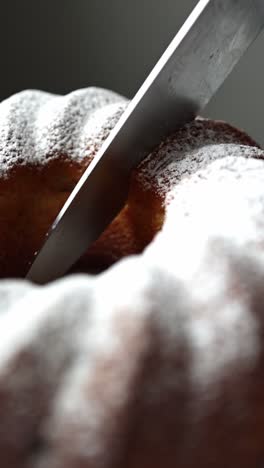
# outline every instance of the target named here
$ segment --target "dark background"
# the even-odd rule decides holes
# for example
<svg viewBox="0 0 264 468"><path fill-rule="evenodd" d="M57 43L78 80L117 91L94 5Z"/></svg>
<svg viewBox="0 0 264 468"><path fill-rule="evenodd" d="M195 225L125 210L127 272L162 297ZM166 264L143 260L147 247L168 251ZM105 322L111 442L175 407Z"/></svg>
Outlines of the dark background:
<svg viewBox="0 0 264 468"><path fill-rule="evenodd" d="M1 60L0 101L15 92L28 88L37 88L57 93L66 93L74 89L91 85L106 87L125 95L132 97L154 64L197 2L195 0L16 0L2 1L0 17L0 54ZM227 120L245 129L260 142L264 144L263 106L264 102L264 39L263 34L254 45L218 93L204 113L205 115Z"/></svg>

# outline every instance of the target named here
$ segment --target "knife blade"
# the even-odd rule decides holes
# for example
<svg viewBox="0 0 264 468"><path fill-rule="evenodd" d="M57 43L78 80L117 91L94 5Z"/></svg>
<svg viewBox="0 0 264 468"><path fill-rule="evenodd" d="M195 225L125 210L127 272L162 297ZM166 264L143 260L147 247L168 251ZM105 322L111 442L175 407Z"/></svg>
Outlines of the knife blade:
<svg viewBox="0 0 264 468"><path fill-rule="evenodd" d="M97 239L121 209L127 198L131 170L167 135L195 118L206 105L227 77L246 50L264 27L264 0L200 0L141 87L98 153L79 181L48 232L43 246L36 257L26 277L30 280L42 284L62 276L79 258L93 241Z"/></svg>

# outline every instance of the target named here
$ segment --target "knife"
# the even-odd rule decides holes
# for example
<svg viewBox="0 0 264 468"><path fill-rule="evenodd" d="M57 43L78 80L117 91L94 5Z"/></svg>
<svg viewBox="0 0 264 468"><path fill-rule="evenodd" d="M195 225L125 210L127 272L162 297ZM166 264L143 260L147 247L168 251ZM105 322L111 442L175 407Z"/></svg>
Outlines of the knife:
<svg viewBox="0 0 264 468"><path fill-rule="evenodd" d="M97 155L82 176L48 232L43 246L34 260L26 277L30 280L42 284L62 276L79 258L98 237L119 212L127 199L130 175L132 170L164 137L195 118L206 105L264 26L264 0L200 0L184 24L170 44L127 108L118 123L102 146Z"/></svg>

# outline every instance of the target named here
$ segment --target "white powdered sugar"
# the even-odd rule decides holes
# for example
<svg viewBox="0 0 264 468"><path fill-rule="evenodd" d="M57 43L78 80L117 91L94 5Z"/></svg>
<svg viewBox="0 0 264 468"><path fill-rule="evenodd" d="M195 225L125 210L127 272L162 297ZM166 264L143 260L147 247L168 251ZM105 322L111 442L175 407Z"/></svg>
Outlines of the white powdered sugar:
<svg viewBox="0 0 264 468"><path fill-rule="evenodd" d="M42 287L30 284L27 280L0 280L0 457L5 468L110 468L114 466L236 466L226 464L226 444L230 440L228 457L239 460L247 450L247 444L241 443L254 435L247 467L257 466L263 451L262 438L259 453L253 451L259 422L262 429L264 383L264 152L253 145L252 139L223 123L197 120L169 138L139 166L138 176L146 190L152 189L163 199L166 206L163 228L142 255L124 259L99 276L73 275ZM114 93L93 88L78 91L62 98L37 91L25 91L0 104L0 175L4 177L15 164L43 164L60 153L76 160L94 155L119 118L128 102Z"/></svg>
<svg viewBox="0 0 264 468"><path fill-rule="evenodd" d="M89 121L95 111L101 110L102 124L109 128L113 127L121 114L119 109L120 105L125 106L126 99L111 91L93 87L75 91L65 96L58 96L35 90L27 90L14 95L4 101L0 105L0 176L6 175L14 165L43 165L51 158L61 155L78 161L84 157L85 150L87 150L87 142L92 142ZM106 136L104 131L102 138Z"/></svg>
<svg viewBox="0 0 264 468"><path fill-rule="evenodd" d="M83 149L82 153L86 157L93 157L101 147L102 143L108 136L111 131L120 118L124 111L127 106L127 101L107 105L101 108L92 113L91 117L87 121L85 127L84 127L80 136L80 145Z"/></svg>
<svg viewBox="0 0 264 468"><path fill-rule="evenodd" d="M167 138L160 146L143 161L139 167L138 177L143 186L147 189L155 190L162 197L170 199L174 187L184 178L189 176L198 170L204 168L212 161L229 156L263 157L263 152L258 148L251 146L255 143L244 134L237 131L229 125L222 122L211 122L204 119L197 119L196 121L186 125L177 133Z"/></svg>
<svg viewBox="0 0 264 468"><path fill-rule="evenodd" d="M163 264L166 268L179 277L186 279L185 274L193 276L197 266L197 259L200 259L201 252L208 250L208 245L223 239L228 244L241 247L249 250L262 252L262 247L264 243L264 194L263 190L264 178L264 160L252 159L241 156L228 156L212 162L203 169L197 170L188 178L183 178L173 189L173 200L167 205L164 226L154 241L146 250L146 255L157 255L159 264ZM181 247L186 244L185 250ZM254 148L248 148L250 155L250 150Z"/></svg>

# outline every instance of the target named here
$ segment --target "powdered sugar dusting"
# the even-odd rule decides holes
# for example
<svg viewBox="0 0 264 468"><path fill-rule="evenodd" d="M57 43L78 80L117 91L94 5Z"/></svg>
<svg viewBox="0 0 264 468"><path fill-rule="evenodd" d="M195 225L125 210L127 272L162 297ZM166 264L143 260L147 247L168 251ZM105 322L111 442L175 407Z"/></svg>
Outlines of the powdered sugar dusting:
<svg viewBox="0 0 264 468"><path fill-rule="evenodd" d="M87 121L80 136L80 140L79 144L82 149L83 147L83 154L89 157L93 157L101 147L102 143L108 136L120 118L124 111L127 106L127 102L126 101L122 102L119 102L107 105L95 111Z"/></svg>
<svg viewBox="0 0 264 468"><path fill-rule="evenodd" d="M264 268L253 254L243 266L244 249L223 250L224 242L215 250L208 243L206 252L198 249L195 275L178 276L180 265L176 266L173 276L162 263L155 265L155 253L147 260L145 255L125 260L103 275L93 279L87 275L68 278L44 287L32 287L21 281L25 288L24 297L10 304L9 314L1 320L4 354L0 361L1 419L0 450L11 467L20 468L22 462L33 468L72 468L82 461L83 466L113 466L123 453L123 447L136 427L138 438L144 437L141 432L141 418L144 418L144 430L153 431L152 413L155 421L158 438L167 437L168 411L164 411L164 400L171 416L170 427L177 436L172 446L175 458L183 444L177 443L182 432L182 420L188 422L188 437L198 438L202 455L207 453L209 438L199 439L200 430L207 430L212 410L217 411L219 399L234 400L239 407L239 416L244 409L250 418L255 401L255 394L246 397L240 387L235 384L237 377L244 381L243 390L258 385L260 392L264 389L263 381L253 371L263 350L263 343L258 334L264 319L249 299L257 296L264 278ZM222 416L228 425L234 420L225 406ZM237 280L243 287L243 292L234 290L234 273ZM126 453L127 461L132 457L142 455L133 452ZM185 243L180 246L187 256L189 246ZM4 293L8 283L1 283L0 293ZM28 313L22 321L21 305ZM153 459L156 443L147 458ZM13 453L18 461L11 465ZM253 262L254 276L249 266ZM246 377L249 368L250 380ZM197 418L202 420L197 426ZM183 412L187 405L188 413ZM41 447L35 451L36 444ZM238 271L234 270L236 262Z"/></svg>
<svg viewBox="0 0 264 468"><path fill-rule="evenodd" d="M263 371L264 340L263 293L264 271L264 170L263 151L255 147L249 138L226 124L199 120L169 138L141 164L138 174L147 189L153 186L167 203L164 226L144 254L123 260L98 277L79 275L62 279L43 287L35 286L26 281L0 281L0 455L6 467L55 468L133 466L157 466L164 466L164 456L169 466L198 466L210 467L215 461L215 468L226 466L226 453L232 467L249 453L245 467L257 466L263 451L262 427L264 422L263 401L264 390ZM92 89L79 91L62 98L33 91L21 93L0 105L0 162L4 174L15 164L42 164L62 151L73 158L90 157L96 152L123 111L127 101L106 91ZM254 444L246 443L253 434Z"/></svg>
<svg viewBox="0 0 264 468"><path fill-rule="evenodd" d="M18 164L23 165L27 164L42 165L52 158L62 155L78 161L82 159L87 148L87 141L91 141L88 122L95 111L101 110L102 122L109 121L113 116L114 122L107 125L112 128L117 120L116 113L120 116L119 105L126 102L125 98L113 92L93 87L75 91L65 96L58 96L35 90L24 91L9 98L0 104L0 175L4 176L13 167ZM113 105L110 114L108 105ZM106 118L104 118L104 108L106 112Z"/></svg>
<svg viewBox="0 0 264 468"><path fill-rule="evenodd" d="M229 156L262 157L262 151L255 147L253 149L254 142L244 134L238 131L229 125L222 122L213 122L203 119L199 119L187 125L182 129L162 142L160 146L143 161L140 166L137 177L142 185L147 189L155 190L162 197L167 197L169 198L175 185L185 177L189 176L198 170L206 167L211 161Z"/></svg>

